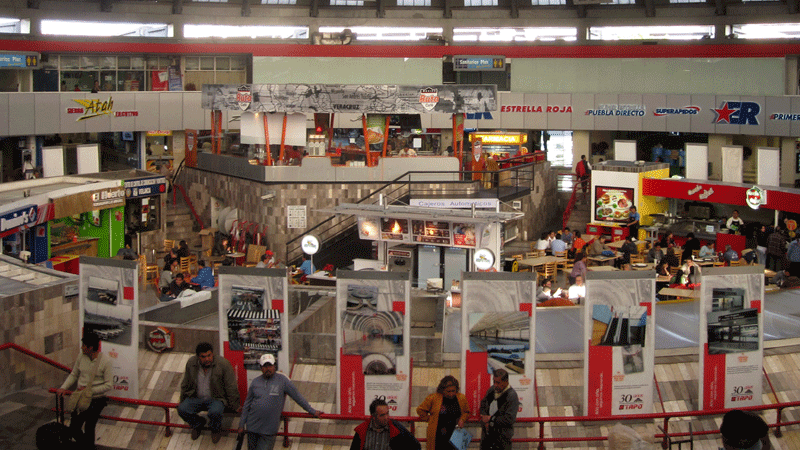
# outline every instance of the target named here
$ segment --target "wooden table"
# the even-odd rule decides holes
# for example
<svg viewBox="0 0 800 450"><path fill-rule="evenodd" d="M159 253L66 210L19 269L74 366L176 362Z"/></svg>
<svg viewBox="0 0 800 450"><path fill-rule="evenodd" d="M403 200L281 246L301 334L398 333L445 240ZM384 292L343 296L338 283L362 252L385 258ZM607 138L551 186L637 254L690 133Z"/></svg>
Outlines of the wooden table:
<svg viewBox="0 0 800 450"><path fill-rule="evenodd" d="M699 299L701 295L701 291L699 290L684 289L672 288L662 288L658 293L662 295L675 297L683 299Z"/></svg>
<svg viewBox="0 0 800 450"><path fill-rule="evenodd" d="M607 256L597 255L595 256L589 256L586 258L588 261L596 263L601 266L616 259L617 258L616 254L615 256Z"/></svg>
<svg viewBox="0 0 800 450"><path fill-rule="evenodd" d="M613 249L618 250L622 247L621 246L625 244L626 240L622 239L624 240L618 240L606 243L608 247L612 248Z"/></svg>
<svg viewBox="0 0 800 450"><path fill-rule="evenodd" d="M522 264L530 266L534 268L538 266L542 266L549 263L556 263L563 259L558 257L552 256L538 256L540 257L528 258L519 260L519 264Z"/></svg>
<svg viewBox="0 0 800 450"><path fill-rule="evenodd" d="M671 281L672 277L668 275L657 275L656 280L657 283L661 282L662 283L668 283Z"/></svg>
<svg viewBox="0 0 800 450"><path fill-rule="evenodd" d="M776 272L769 269L764 269L764 273L766 278L769 279L773 278L777 273Z"/></svg>
<svg viewBox="0 0 800 450"><path fill-rule="evenodd" d="M236 259L239 258L244 257L245 255L245 253L239 252L234 252L226 254L226 256L233 259L233 265L236 266L237 264Z"/></svg>
<svg viewBox="0 0 800 450"><path fill-rule="evenodd" d="M631 269L635 271L642 270L653 270L654 268L654 263L632 263L631 265Z"/></svg>
<svg viewBox="0 0 800 450"><path fill-rule="evenodd" d="M604 265L600 265L602 266L595 266L587 267L588 272L589 271L598 271L596 272L603 271L615 271L620 270L612 266Z"/></svg>
<svg viewBox="0 0 800 450"><path fill-rule="evenodd" d="M703 267L713 266L717 261L713 258L703 258L705 259L701 259L693 260L696 265Z"/></svg>
<svg viewBox="0 0 800 450"><path fill-rule="evenodd" d="M306 275L306 279L310 285L323 286L336 286L336 276L332 277L327 275L327 273L323 271L320 271L310 275Z"/></svg>

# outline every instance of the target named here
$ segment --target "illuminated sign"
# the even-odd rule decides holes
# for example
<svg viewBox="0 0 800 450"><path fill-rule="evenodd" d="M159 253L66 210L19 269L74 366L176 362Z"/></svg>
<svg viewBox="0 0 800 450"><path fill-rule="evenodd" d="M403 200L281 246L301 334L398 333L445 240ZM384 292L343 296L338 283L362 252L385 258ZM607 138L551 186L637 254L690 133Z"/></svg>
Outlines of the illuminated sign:
<svg viewBox="0 0 800 450"><path fill-rule="evenodd" d="M470 143L475 139L480 139L483 144L523 144L527 142L527 134L470 134L469 137Z"/></svg>
<svg viewBox="0 0 800 450"><path fill-rule="evenodd" d="M113 98L109 96L109 99L105 101L101 101L100 99L74 99L72 100L83 107L79 107L67 108L67 114L81 114L76 121L80 121L96 117L107 115L114 117L138 117L138 111L113 111Z"/></svg>
<svg viewBox="0 0 800 450"><path fill-rule="evenodd" d="M9 67L13 68L32 67L38 66L39 54L0 54L0 68L4 68Z"/></svg>
<svg viewBox="0 0 800 450"><path fill-rule="evenodd" d="M455 71L500 71L505 70L505 56L453 56L453 67Z"/></svg>
<svg viewBox="0 0 800 450"><path fill-rule="evenodd" d="M473 258L473 262L475 263L475 267L480 270L487 270L494 266L495 259L494 254L490 249L482 248L475 251Z"/></svg>
<svg viewBox="0 0 800 450"><path fill-rule="evenodd" d="M320 247L320 243L318 238L312 235L305 235L301 240L301 248L303 252L309 255L313 255L313 254L317 253Z"/></svg>
<svg viewBox="0 0 800 450"><path fill-rule="evenodd" d="M38 205L30 205L0 216L0 231L5 231L22 226L36 223L38 214Z"/></svg>
<svg viewBox="0 0 800 450"><path fill-rule="evenodd" d="M754 186L746 191L746 204L752 209L759 209L760 205L766 204L766 191L761 189L756 186Z"/></svg>

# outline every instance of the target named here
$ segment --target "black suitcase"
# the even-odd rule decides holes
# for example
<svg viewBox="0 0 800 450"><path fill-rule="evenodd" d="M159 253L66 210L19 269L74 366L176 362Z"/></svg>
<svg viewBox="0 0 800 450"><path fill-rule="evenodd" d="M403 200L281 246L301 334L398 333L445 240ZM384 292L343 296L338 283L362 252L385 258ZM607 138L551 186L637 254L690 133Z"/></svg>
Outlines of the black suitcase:
<svg viewBox="0 0 800 450"><path fill-rule="evenodd" d="M62 396L56 396L56 404L57 420L40 426L36 431L36 443L37 449L42 450L59 449L70 450L78 448L77 444L73 439L72 434L68 427L64 424L64 401Z"/></svg>

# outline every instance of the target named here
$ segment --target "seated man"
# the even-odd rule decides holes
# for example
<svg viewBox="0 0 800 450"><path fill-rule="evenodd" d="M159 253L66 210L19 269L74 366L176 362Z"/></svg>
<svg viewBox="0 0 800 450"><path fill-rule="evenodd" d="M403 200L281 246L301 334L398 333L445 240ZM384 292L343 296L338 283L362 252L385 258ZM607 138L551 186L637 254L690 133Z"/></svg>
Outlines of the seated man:
<svg viewBox="0 0 800 450"><path fill-rule="evenodd" d="M315 272L314 267L309 255L305 254L302 255L303 261L299 268L306 275L310 275L314 273Z"/></svg>
<svg viewBox="0 0 800 450"><path fill-rule="evenodd" d="M576 276L575 280L575 284L569 287L567 298L576 303L580 303L584 299L586 295L586 287L583 280L583 276Z"/></svg>
<svg viewBox="0 0 800 450"><path fill-rule="evenodd" d="M256 264L255 268L267 268L268 261L269 257L267 254L262 254L260 258L260 261Z"/></svg>
<svg viewBox="0 0 800 450"><path fill-rule="evenodd" d="M738 261L739 259L739 253L732 249L731 245L726 245L725 248L725 252L723 253L723 257L724 261L728 264L732 261Z"/></svg>
<svg viewBox="0 0 800 450"><path fill-rule="evenodd" d="M196 354L187 361L183 378L181 384L180 403L177 409L179 416L191 426L191 440L196 440L200 435L201 430L207 421L196 414L201 411L208 411L209 426L212 432L212 442L216 443L221 439L222 414L226 408L235 411L239 409L239 396L235 374L231 364L224 358L215 356L211 344L203 342L196 346Z"/></svg>
<svg viewBox="0 0 800 450"><path fill-rule="evenodd" d="M183 273L178 273L173 281L169 285L168 289L166 293L161 296L161 301L169 301L174 299L178 297L182 292L190 287L185 281Z"/></svg>
<svg viewBox="0 0 800 450"><path fill-rule="evenodd" d="M637 245L633 243L633 236L627 236L624 244L620 248L621 256L615 260L615 266L620 267L625 264L630 264L630 260L632 255L638 255L638 249Z"/></svg>
<svg viewBox="0 0 800 450"><path fill-rule="evenodd" d="M588 255L592 256L596 256L600 255L604 251L608 251L612 250L606 244L606 239L604 236L600 236L593 240L589 246L588 251Z"/></svg>
<svg viewBox="0 0 800 450"><path fill-rule="evenodd" d="M647 262L654 263L663 259L664 253L660 245L657 241L654 246L648 251L647 258Z"/></svg>
<svg viewBox="0 0 800 450"><path fill-rule="evenodd" d="M706 258L713 257L715 254L713 243L709 242L708 241L705 245L700 248L698 256L702 258Z"/></svg>
<svg viewBox="0 0 800 450"><path fill-rule="evenodd" d="M205 261L200 260L198 264L199 264L200 268L198 272L198 275L191 279L191 282L196 284L205 289L209 288L214 287L215 281L212 268L206 267Z"/></svg>
<svg viewBox="0 0 800 450"><path fill-rule="evenodd" d="M561 233L557 233L555 238L550 244L551 251L555 255L556 253L565 252L567 249L567 243L563 241Z"/></svg>
<svg viewBox="0 0 800 450"><path fill-rule="evenodd" d="M542 286L537 288L537 303L541 303L551 299L555 297L560 297L562 292L560 288L553 292L552 285L552 279L548 277L543 281Z"/></svg>
<svg viewBox="0 0 800 450"><path fill-rule="evenodd" d="M678 271L676 283L681 285L700 284L701 268L691 259L687 259Z"/></svg>
<svg viewBox="0 0 800 450"><path fill-rule="evenodd" d="M372 401L369 407L371 417L355 428L355 433L349 450L387 449L392 450L418 450L422 447L415 437L403 425L389 418L389 407L385 400L379 398Z"/></svg>
<svg viewBox="0 0 800 450"><path fill-rule="evenodd" d="M780 288L792 288L800 286L800 278L793 276L791 276L788 270L786 270L777 272L775 276L771 278L771 283L776 285Z"/></svg>
<svg viewBox="0 0 800 450"><path fill-rule="evenodd" d="M572 243L572 250L575 252L579 251L584 248L587 244L585 240L583 239L582 239L580 231L575 231L574 235L574 239Z"/></svg>

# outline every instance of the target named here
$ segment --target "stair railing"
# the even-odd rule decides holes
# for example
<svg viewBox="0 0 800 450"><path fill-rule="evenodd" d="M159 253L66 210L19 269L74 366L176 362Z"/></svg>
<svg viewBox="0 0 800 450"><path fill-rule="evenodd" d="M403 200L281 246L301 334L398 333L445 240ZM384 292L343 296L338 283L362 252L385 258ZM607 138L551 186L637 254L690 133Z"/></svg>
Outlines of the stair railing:
<svg viewBox="0 0 800 450"><path fill-rule="evenodd" d="M591 174L584 180L577 178L573 184L570 199L566 207L562 217L562 229L566 228L568 224L571 214L574 208L575 203L577 194L577 190L585 184L591 187ZM573 173L567 174L563 173L559 175L567 175L577 177L577 175Z"/></svg>

